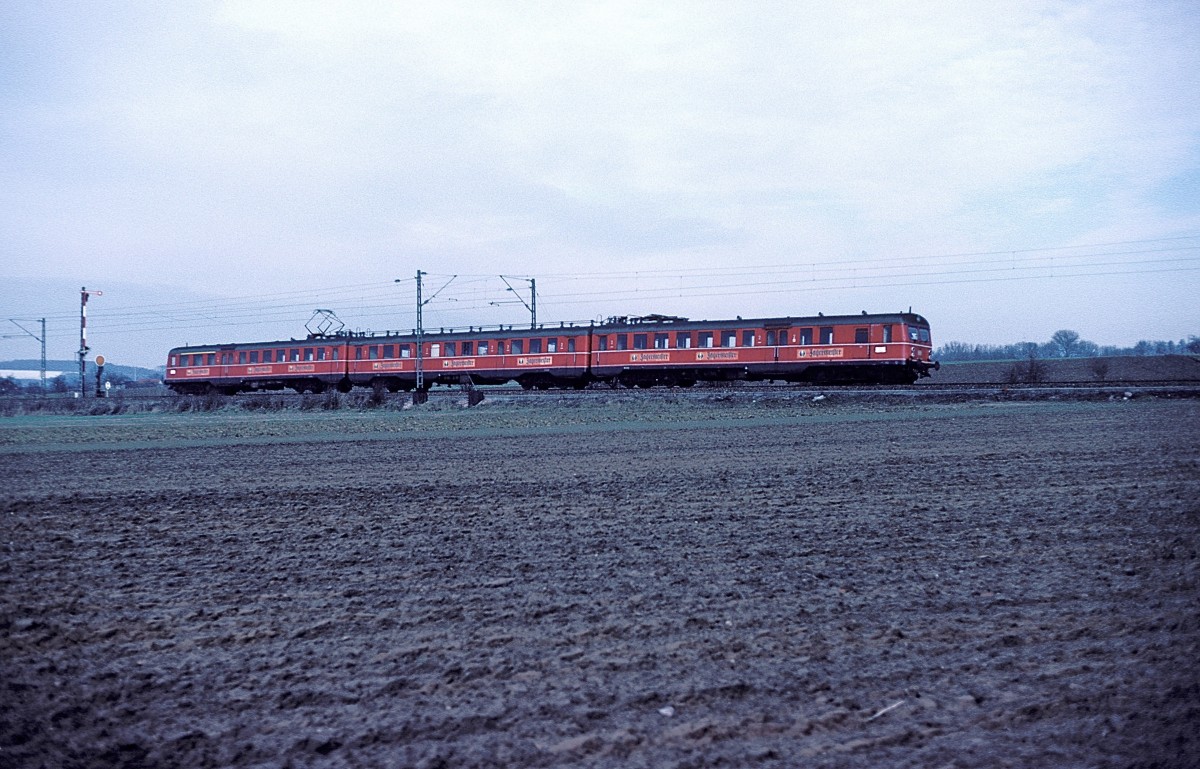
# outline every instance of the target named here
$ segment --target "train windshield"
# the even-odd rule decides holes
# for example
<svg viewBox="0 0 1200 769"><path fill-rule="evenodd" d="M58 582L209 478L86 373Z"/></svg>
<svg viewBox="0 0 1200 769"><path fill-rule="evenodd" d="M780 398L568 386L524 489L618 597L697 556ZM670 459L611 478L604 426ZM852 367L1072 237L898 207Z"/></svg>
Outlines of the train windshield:
<svg viewBox="0 0 1200 769"><path fill-rule="evenodd" d="M927 343L931 341L930 332L928 328L912 326L909 326L909 332L910 340L914 342L922 342Z"/></svg>

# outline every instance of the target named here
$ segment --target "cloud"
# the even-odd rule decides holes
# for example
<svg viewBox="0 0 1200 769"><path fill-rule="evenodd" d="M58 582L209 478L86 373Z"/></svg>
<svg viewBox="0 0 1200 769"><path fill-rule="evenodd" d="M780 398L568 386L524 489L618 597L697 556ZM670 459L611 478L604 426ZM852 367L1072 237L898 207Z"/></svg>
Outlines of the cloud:
<svg viewBox="0 0 1200 769"><path fill-rule="evenodd" d="M1188 2L1127 5L1100 2L714 3L248 2L8 5L0 15L0 224L8 240L0 252L7 274L76 276L84 268L122 280L208 285L222 291L389 278L435 262L459 269L535 273L548 267L681 268L1029 247L1200 231L1200 212L1185 188L1200 164L1198 14Z"/></svg>

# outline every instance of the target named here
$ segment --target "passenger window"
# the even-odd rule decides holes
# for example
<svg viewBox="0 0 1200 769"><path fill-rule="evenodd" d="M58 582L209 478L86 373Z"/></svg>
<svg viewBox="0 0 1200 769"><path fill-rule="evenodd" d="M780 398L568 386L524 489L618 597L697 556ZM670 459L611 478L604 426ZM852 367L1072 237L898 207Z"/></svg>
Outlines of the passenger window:
<svg viewBox="0 0 1200 769"><path fill-rule="evenodd" d="M813 328L801 328L799 335L799 344L804 345L813 345Z"/></svg>
<svg viewBox="0 0 1200 769"><path fill-rule="evenodd" d="M461 354L465 356L473 355L474 344L470 341L465 341L461 343Z"/></svg>
<svg viewBox="0 0 1200 769"><path fill-rule="evenodd" d="M258 363L259 353L257 350L249 352L249 363L253 364Z"/></svg>
<svg viewBox="0 0 1200 769"><path fill-rule="evenodd" d="M558 338L551 338L547 340L547 353L556 353L558 346Z"/></svg>
<svg viewBox="0 0 1200 769"><path fill-rule="evenodd" d="M598 351L606 351L609 349L608 344L608 337L605 335L600 335L596 337Z"/></svg>
<svg viewBox="0 0 1200 769"><path fill-rule="evenodd" d="M686 349L691 347L691 334L688 332L677 332L676 337L676 349Z"/></svg>
<svg viewBox="0 0 1200 769"><path fill-rule="evenodd" d="M882 325L882 341L885 343L892 343L892 325Z"/></svg>
<svg viewBox="0 0 1200 769"><path fill-rule="evenodd" d="M821 327L820 332L820 344L828 345L833 344L833 334L834 330L833 327Z"/></svg>
<svg viewBox="0 0 1200 769"><path fill-rule="evenodd" d="M514 355L519 355L523 354L524 348L523 340L512 340L510 343L510 353Z"/></svg>
<svg viewBox="0 0 1200 769"><path fill-rule="evenodd" d="M751 330L743 331L742 340L742 347L752 347L754 344L755 332Z"/></svg>
<svg viewBox="0 0 1200 769"><path fill-rule="evenodd" d="M322 361L326 359L327 351L328 348L321 347L323 348L317 348L317 360Z"/></svg>
<svg viewBox="0 0 1200 769"><path fill-rule="evenodd" d="M247 355L245 351L238 351L238 364L245 364L246 362Z"/></svg>
<svg viewBox="0 0 1200 769"><path fill-rule="evenodd" d="M567 337L567 352L572 353L576 352L576 337Z"/></svg>
<svg viewBox="0 0 1200 769"><path fill-rule="evenodd" d="M709 348L713 347L713 332L699 332L699 347L704 348Z"/></svg>
<svg viewBox="0 0 1200 769"><path fill-rule="evenodd" d="M478 344L478 354L482 356L484 355L488 355L489 351L489 345L488 341L480 341Z"/></svg>
<svg viewBox="0 0 1200 769"><path fill-rule="evenodd" d="M543 339L529 339L529 352L532 354L540 354L542 351Z"/></svg>
<svg viewBox="0 0 1200 769"><path fill-rule="evenodd" d="M736 331L722 331L722 347L736 347Z"/></svg>
<svg viewBox="0 0 1200 769"><path fill-rule="evenodd" d="M616 350L624 350L628 349L628 334L616 334Z"/></svg>
<svg viewBox="0 0 1200 769"><path fill-rule="evenodd" d="M447 357L451 357L456 356L456 342L446 342L444 346L444 355Z"/></svg>
<svg viewBox="0 0 1200 769"><path fill-rule="evenodd" d="M331 359L335 361L339 359L339 348L335 347L334 348L330 348L331 352Z"/></svg>
<svg viewBox="0 0 1200 769"><path fill-rule="evenodd" d="M647 349L648 338L648 334L633 334L634 349L639 350L643 350Z"/></svg>
<svg viewBox="0 0 1200 769"><path fill-rule="evenodd" d="M207 354L207 365L215 365L216 355L214 354Z"/></svg>
<svg viewBox="0 0 1200 769"><path fill-rule="evenodd" d="M395 345L385 345L383 349L383 358L390 359L395 357Z"/></svg>
<svg viewBox="0 0 1200 769"><path fill-rule="evenodd" d="M868 343L869 339L869 328L860 328L855 328L855 343L860 344Z"/></svg>
<svg viewBox="0 0 1200 769"><path fill-rule="evenodd" d="M412 357L412 345L406 344L399 345L400 358L408 358Z"/></svg>
<svg viewBox="0 0 1200 769"><path fill-rule="evenodd" d="M373 360L378 359L379 355L379 347L375 345L372 345L367 347L369 358Z"/></svg>
<svg viewBox="0 0 1200 769"><path fill-rule="evenodd" d="M665 333L656 333L654 340L654 349L667 349L669 345L669 334Z"/></svg>

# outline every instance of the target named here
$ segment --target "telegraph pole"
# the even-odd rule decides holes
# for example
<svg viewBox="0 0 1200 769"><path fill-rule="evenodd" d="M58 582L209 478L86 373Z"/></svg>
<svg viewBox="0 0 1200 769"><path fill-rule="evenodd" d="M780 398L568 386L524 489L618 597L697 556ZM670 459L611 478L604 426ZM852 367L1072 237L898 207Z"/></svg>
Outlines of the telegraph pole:
<svg viewBox="0 0 1200 769"><path fill-rule="evenodd" d="M428 393L424 383L423 358L423 307L431 302L447 287L457 278L457 274L452 277L427 299L423 299L422 286L422 279L427 273L418 269L416 273L416 326L417 348L415 368L416 376L416 387L414 391L413 402L415 406L426 402ZM400 278L393 282L402 282Z"/></svg>
<svg viewBox="0 0 1200 769"><path fill-rule="evenodd" d="M525 280L530 284L531 300L527 303L513 287L505 276L501 275L500 278L507 285L507 290L515 295L518 301L530 311L531 315L531 329L536 329L537 325L536 309L537 303L536 280L531 278ZM491 302L490 305L497 306L504 303L498 302Z"/></svg>
<svg viewBox="0 0 1200 769"><path fill-rule="evenodd" d="M423 354L423 309L424 303L422 299L422 278L425 273L417 269L416 276L416 328L417 344L415 368L416 372L416 385L413 398L414 406L425 402L427 397L424 389Z"/></svg>
<svg viewBox="0 0 1200 769"><path fill-rule="evenodd" d="M26 334L34 338L40 342L41 349L40 370L40 380L41 392L44 396L46 392L46 374L47 370L46 353L46 319L43 318L35 322L40 322L41 333L40 336L30 331L21 324L17 319L8 319ZM8 338L6 334L4 338Z"/></svg>
<svg viewBox="0 0 1200 769"><path fill-rule="evenodd" d="M86 355L89 350L86 334L87 322L87 316L86 312L89 296L93 294L101 296L103 292L98 290L88 291L85 287L81 287L80 348L78 352L79 360L80 392L80 397L86 397L87 391L85 380L86 362Z"/></svg>

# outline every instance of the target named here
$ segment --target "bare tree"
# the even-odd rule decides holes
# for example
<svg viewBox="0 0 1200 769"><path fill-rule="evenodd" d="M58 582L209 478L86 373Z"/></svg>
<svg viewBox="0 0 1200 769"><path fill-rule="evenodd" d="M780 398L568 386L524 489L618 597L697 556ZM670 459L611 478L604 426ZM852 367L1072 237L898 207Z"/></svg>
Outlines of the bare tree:
<svg viewBox="0 0 1200 769"><path fill-rule="evenodd" d="M1051 338L1051 342L1058 353L1060 357L1066 358L1075 356L1080 343L1080 336L1077 332L1067 329L1062 329L1054 333Z"/></svg>

